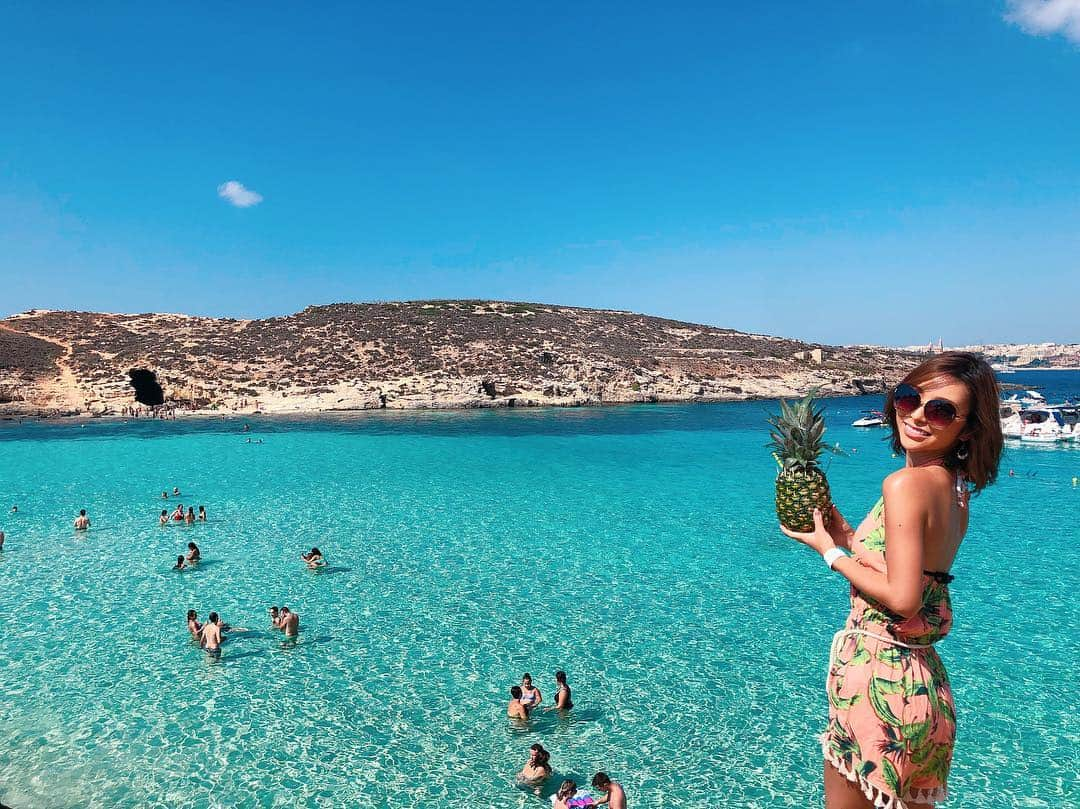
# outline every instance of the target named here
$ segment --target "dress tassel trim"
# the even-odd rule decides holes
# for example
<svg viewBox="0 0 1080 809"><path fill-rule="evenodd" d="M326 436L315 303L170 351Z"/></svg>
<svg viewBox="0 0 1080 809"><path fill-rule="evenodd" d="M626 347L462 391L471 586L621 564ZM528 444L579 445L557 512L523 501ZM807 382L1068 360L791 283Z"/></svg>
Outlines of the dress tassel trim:
<svg viewBox="0 0 1080 809"><path fill-rule="evenodd" d="M824 757L836 770L850 782L856 783L866 798L871 801L875 809L909 809L908 803L898 797L871 783L849 766L841 759L832 755L828 745L828 734L824 733L820 737ZM909 791L906 801L925 804L934 804L947 800L947 790L943 787L929 789L917 789Z"/></svg>

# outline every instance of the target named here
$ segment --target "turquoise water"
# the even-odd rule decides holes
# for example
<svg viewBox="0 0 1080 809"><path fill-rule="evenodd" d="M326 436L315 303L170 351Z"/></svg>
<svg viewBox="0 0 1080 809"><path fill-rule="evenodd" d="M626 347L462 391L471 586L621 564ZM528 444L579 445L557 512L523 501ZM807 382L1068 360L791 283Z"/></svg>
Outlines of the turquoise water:
<svg viewBox="0 0 1080 809"><path fill-rule="evenodd" d="M574 410L362 415L344 420L252 421L257 444L247 444L238 421L0 426L0 527L9 536L0 561L0 801L14 807L409 806L548 806L515 786L513 776L537 740L551 751L556 775L584 782L599 768L622 780L634 806L805 806L820 803L821 757L815 738L827 716L823 684L829 641L846 616L847 586L806 549L778 534L772 512L772 463L763 447L767 403ZM953 571L956 630L940 647L954 684L960 725L950 805L972 807L1077 805L1078 566L1080 449L1011 448L1002 466L1017 472L974 501L972 528ZM874 397L829 400L830 437L859 452L833 462L829 474L837 501L850 519L863 516L895 464L879 432L846 427ZM578 708L566 720L547 713L518 728L504 718L507 689L529 670L550 702L555 669L567 670ZM190 607L255 631L230 640L220 661L212 661L188 640L183 617ZM186 505L207 505L210 523L159 529L160 491L176 484ZM269 604L287 604L302 615L300 642L289 648L265 627ZM198 571L176 574L169 566L192 538L206 559ZM1080 394L1080 374L1010 377ZM313 574L297 558L310 545L321 546L332 569ZM68 526L84 506L94 527L79 537Z"/></svg>

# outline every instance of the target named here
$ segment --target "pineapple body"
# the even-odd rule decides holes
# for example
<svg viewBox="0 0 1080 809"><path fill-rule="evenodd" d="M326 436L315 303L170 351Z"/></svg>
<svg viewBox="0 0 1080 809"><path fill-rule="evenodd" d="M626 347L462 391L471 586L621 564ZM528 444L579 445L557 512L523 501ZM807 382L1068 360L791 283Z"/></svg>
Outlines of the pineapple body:
<svg viewBox="0 0 1080 809"><path fill-rule="evenodd" d="M801 532L810 532L814 530L813 512L816 507L821 511L824 524L827 529L831 522L831 496L829 486L825 477L820 471L812 470L807 472L795 471L783 471L776 478L776 510L780 523L790 530Z"/></svg>

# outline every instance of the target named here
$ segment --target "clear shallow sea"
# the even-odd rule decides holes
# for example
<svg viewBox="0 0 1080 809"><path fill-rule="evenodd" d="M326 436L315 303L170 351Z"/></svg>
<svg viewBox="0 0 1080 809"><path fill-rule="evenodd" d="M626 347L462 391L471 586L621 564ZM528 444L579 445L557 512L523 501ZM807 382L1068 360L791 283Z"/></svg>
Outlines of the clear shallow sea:
<svg viewBox="0 0 1080 809"><path fill-rule="evenodd" d="M536 740L549 748L557 776L585 781L601 767L623 782L634 806L819 806L822 756L815 740L827 713L823 682L829 641L847 613L847 585L809 551L778 534L772 509L773 463L763 446L768 402L721 405L415 414L374 413L332 420L252 420L254 445L238 432L242 421L0 426L0 528L9 535L0 563L0 799L11 807L448 806L545 807L548 803L516 788L512 778ZM940 647L957 695L960 731L948 806L1075 806L1080 800L1076 684L1080 669L1080 568L1075 551L1080 535L1080 449L1008 448L999 484L974 501L972 527L954 570L955 631ZM852 522L875 502L881 478L897 465L878 432L846 426L878 397L828 400L830 438L859 452L832 462L829 475L836 500ZM568 720L548 714L515 728L505 718L506 689L529 670L549 701L557 668L567 670L578 706ZM214 663L188 640L183 617L189 606L257 631L231 639ZM185 505L207 505L210 523L159 529L160 491L180 485ZM266 629L269 604L288 604L302 615L302 634L293 648ZM1049 399L1080 391L1080 373L1009 375L1006 381L1044 385ZM176 574L169 566L192 538L206 559L198 571ZM297 557L316 543L333 569L312 574ZM82 506L95 524L81 537L68 528Z"/></svg>

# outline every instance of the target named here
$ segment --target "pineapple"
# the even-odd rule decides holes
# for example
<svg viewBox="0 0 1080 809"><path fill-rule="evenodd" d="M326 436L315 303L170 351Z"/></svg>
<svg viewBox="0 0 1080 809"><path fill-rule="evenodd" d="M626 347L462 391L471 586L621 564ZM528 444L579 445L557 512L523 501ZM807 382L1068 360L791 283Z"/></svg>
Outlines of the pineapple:
<svg viewBox="0 0 1080 809"><path fill-rule="evenodd" d="M823 444L825 426L822 409L814 410L815 389L799 402L792 404L780 400L781 415L769 417L768 422L774 429L770 431L771 441L767 446L771 447L779 468L776 480L776 511L781 524L790 530L805 532L814 531L813 510L820 509L826 528L831 524L831 498L828 483L819 465L819 458L823 451L839 452L838 448Z"/></svg>

